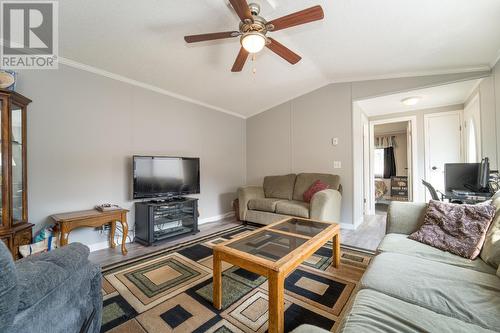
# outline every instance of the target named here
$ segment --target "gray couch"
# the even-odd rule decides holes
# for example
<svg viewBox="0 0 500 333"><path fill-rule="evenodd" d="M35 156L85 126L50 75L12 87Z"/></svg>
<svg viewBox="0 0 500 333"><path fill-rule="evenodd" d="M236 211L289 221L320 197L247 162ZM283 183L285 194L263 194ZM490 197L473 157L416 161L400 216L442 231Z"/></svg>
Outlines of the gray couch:
<svg viewBox="0 0 500 333"><path fill-rule="evenodd" d="M497 266L500 259L498 251L500 237L500 193L494 196L494 203L497 207L497 214L487 236L487 240L480 256L474 260L466 259L408 239L407 235L417 230L422 223L427 204L393 202L389 208L387 220L387 234L379 246L378 253L363 276L360 289L349 313L344 319L340 332L351 333L380 332L500 332L500 270Z"/></svg>
<svg viewBox="0 0 500 333"><path fill-rule="evenodd" d="M290 216L315 219L320 221L339 222L340 220L342 189L340 182L340 177L336 175L315 173L302 173L297 175L293 174L278 176L268 176L264 178L263 186L246 186L238 189L239 208L240 220L262 224L269 224ZM304 202L303 197L304 192L318 179L330 186L330 188L316 193L313 197L310 203Z"/></svg>
<svg viewBox="0 0 500 333"><path fill-rule="evenodd" d="M81 244L75 243L47 253L30 257L14 262L4 243L0 240L0 333L55 333L80 332L81 327L95 308L95 315L88 332L96 333L100 331L102 308L101 283L101 272L100 267L88 261L89 248Z"/></svg>
<svg viewBox="0 0 500 333"><path fill-rule="evenodd" d="M387 234L379 246L378 252L360 282L360 289L343 320L338 331L345 333L420 332L452 333L491 332L500 332L500 255L500 191L493 198L493 203L497 208L494 220L487 234L485 243L479 257L474 260L469 260L408 239L408 235L418 229L423 222L427 204L393 202L389 208L387 220ZM304 324L292 333L328 333L324 329Z"/></svg>

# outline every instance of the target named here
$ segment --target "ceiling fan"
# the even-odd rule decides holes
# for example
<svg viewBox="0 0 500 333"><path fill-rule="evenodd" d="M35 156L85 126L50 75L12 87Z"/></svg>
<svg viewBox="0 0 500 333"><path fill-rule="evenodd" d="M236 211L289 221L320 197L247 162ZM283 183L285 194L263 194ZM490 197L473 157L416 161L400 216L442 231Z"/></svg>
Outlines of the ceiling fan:
<svg viewBox="0 0 500 333"><path fill-rule="evenodd" d="M184 38L187 43L191 43L228 38L240 37L241 48L231 71L236 72L242 71L244 65L250 53L259 53L265 46L278 55L292 64L295 64L301 60L301 57L271 37L266 36L268 32L272 32L307 23L323 19L324 17L323 9L319 5L272 20L268 22L264 18L260 16L260 6L255 3L247 4L246 0L229 0L229 1L241 20L239 24L239 30L186 36Z"/></svg>

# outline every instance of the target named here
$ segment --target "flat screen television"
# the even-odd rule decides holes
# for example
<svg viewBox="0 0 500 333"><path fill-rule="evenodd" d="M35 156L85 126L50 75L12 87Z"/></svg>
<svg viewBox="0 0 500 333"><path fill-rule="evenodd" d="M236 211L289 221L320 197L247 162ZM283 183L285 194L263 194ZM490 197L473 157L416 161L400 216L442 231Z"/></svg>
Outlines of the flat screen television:
<svg viewBox="0 0 500 333"><path fill-rule="evenodd" d="M133 198L137 199L167 197L173 197L191 194L196 194L200 193L200 158L178 157L146 156L133 156Z"/></svg>

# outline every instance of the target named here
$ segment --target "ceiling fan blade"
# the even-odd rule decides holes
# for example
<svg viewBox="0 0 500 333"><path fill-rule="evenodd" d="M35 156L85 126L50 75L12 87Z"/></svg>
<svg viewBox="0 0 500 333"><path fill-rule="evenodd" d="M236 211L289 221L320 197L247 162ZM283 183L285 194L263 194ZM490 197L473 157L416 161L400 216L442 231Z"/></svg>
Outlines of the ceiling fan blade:
<svg viewBox="0 0 500 333"><path fill-rule="evenodd" d="M248 57L249 53L250 52L246 51L243 47L241 47L237 57L233 66L231 70L233 72L241 72Z"/></svg>
<svg viewBox="0 0 500 333"><path fill-rule="evenodd" d="M272 25L275 27L270 31L276 31L303 24L323 19L324 17L324 13L322 7L318 5L307 9L284 16L268 22L268 25Z"/></svg>
<svg viewBox="0 0 500 333"><path fill-rule="evenodd" d="M221 32L204 34L194 35L185 36L184 38L187 43L192 43L205 41L221 39L230 38L239 36L240 33L237 31L230 31L226 32Z"/></svg>
<svg viewBox="0 0 500 333"><path fill-rule="evenodd" d="M292 64L295 64L299 62L302 58L298 55L283 45L272 38L267 39L271 42L266 45L266 46L275 53Z"/></svg>
<svg viewBox="0 0 500 333"><path fill-rule="evenodd" d="M241 20L242 22L246 19L254 21L253 20L253 18L246 0L229 0L232 6Z"/></svg>

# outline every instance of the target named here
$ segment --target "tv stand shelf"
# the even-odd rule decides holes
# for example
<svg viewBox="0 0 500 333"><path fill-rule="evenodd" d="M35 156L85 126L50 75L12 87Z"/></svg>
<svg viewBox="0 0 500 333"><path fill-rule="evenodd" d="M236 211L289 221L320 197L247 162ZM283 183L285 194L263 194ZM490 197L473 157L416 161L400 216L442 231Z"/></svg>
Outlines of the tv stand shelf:
<svg viewBox="0 0 500 333"><path fill-rule="evenodd" d="M174 200L157 200L146 202L135 202L135 241L148 246L165 239L190 233L194 234L198 232L198 198L178 198Z"/></svg>

